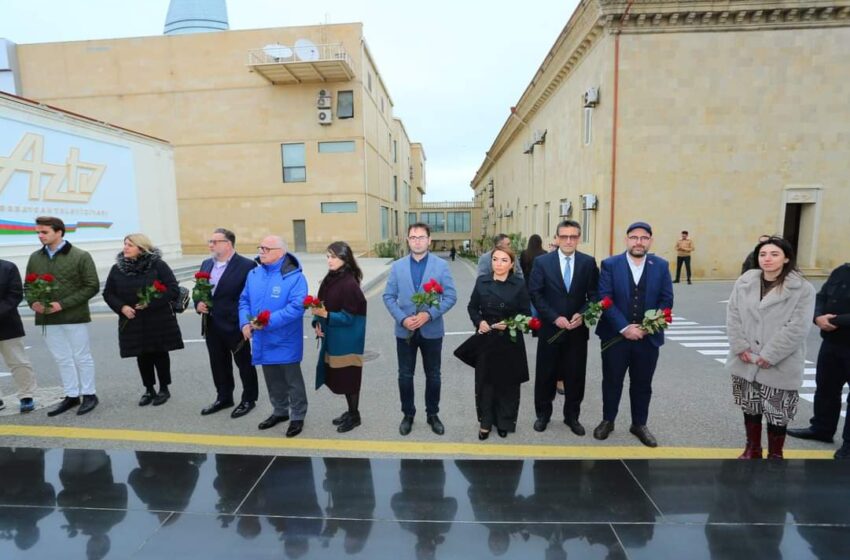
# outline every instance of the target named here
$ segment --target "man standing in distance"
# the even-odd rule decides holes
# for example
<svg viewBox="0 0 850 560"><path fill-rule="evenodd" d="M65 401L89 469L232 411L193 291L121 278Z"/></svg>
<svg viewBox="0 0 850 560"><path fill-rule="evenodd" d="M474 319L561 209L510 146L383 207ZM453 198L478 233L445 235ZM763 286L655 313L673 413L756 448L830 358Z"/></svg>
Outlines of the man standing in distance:
<svg viewBox="0 0 850 560"><path fill-rule="evenodd" d="M416 411L414 400L414 375L417 351L421 351L426 380L425 396L427 421L435 434L443 435L446 429L438 416L441 386L441 353L444 331L443 315L456 304L456 291L448 265L443 259L429 254L430 227L422 222L409 225L407 238L410 254L393 262L382 300L395 321L395 334L397 341L398 381L403 419L399 427L400 434L405 436L410 433ZM422 285L434 278L443 288L439 306L419 310L412 301L412 295L423 290Z"/></svg>
<svg viewBox="0 0 850 560"><path fill-rule="evenodd" d="M49 274L54 277L52 301L46 306L27 297L27 302L36 314L35 319L36 325L45 325L45 341L60 371L65 397L55 408L48 412L48 416L56 416L80 404L77 414L82 415L94 409L99 402L96 395L94 362L90 350L88 324L91 320L88 301L99 292L99 283L95 265L91 256L64 239L65 225L60 218L43 216L37 218L35 229L43 247L30 255L26 270L27 274Z"/></svg>
<svg viewBox="0 0 850 560"><path fill-rule="evenodd" d="M256 368L252 365L250 344L245 344L237 351L243 338L239 322L239 298L244 286L247 275L256 266L255 262L235 252L235 234L228 229L218 228L213 231L208 243L211 256L202 262L200 270L209 273L212 286L212 306L208 307L204 301L194 301L196 311L207 316L204 325L204 332L213 378L217 393L216 400L201 411L201 415L208 415L233 405L233 392L235 388L233 373L233 361L237 364L243 388L240 404L230 413L232 418L242 417L254 408L258 395L258 384Z"/></svg>
<svg viewBox="0 0 850 560"><path fill-rule="evenodd" d="M681 270L683 263L685 266L688 285L691 284L691 253L695 250L693 240L689 238L689 232L684 229L681 233L681 238L676 243L677 260L676 271L676 277L673 283L679 283L681 274Z"/></svg>
<svg viewBox="0 0 850 560"><path fill-rule="evenodd" d="M538 337L535 383L535 410L537 418L533 428L539 432L544 431L551 417L558 379L564 379L565 401L563 411L565 424L578 436L585 436L585 429L579 421L581 403L584 397L589 329L584 325L582 315L589 303L597 299L599 271L594 258L576 250L581 238L581 225L573 220L564 220L558 224L555 238L559 246L558 250L538 256L534 261L529 284L529 292L542 324ZM550 344L548 340L561 330L565 331Z"/></svg>
<svg viewBox="0 0 850 560"><path fill-rule="evenodd" d="M630 394L632 421L630 431L647 447L656 447L658 442L646 426L652 391L652 381L664 335L663 330L651 336L640 327L646 310L673 308L673 290L668 261L648 252L652 243L652 230L649 224L637 221L627 228L626 240L627 252L602 260L599 284L599 298L610 297L614 304L603 313L596 331L604 346L620 334L624 338L602 352L603 384L603 420L592 433L596 439L605 440L613 430L627 370L630 377Z"/></svg>

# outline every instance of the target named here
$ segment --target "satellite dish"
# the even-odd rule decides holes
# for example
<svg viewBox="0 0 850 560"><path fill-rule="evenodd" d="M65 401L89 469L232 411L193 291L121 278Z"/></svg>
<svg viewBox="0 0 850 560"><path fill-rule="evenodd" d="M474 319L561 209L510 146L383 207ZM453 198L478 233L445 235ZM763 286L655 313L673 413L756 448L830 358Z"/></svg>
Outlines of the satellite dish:
<svg viewBox="0 0 850 560"><path fill-rule="evenodd" d="M320 57L319 49L311 40L301 38L297 40L294 47L295 55L297 58L303 61L317 61Z"/></svg>
<svg viewBox="0 0 850 560"><path fill-rule="evenodd" d="M264 47L263 48L264 53L268 56L276 60L287 59L292 57L293 53L292 49L284 45L276 43L274 44L269 44Z"/></svg>

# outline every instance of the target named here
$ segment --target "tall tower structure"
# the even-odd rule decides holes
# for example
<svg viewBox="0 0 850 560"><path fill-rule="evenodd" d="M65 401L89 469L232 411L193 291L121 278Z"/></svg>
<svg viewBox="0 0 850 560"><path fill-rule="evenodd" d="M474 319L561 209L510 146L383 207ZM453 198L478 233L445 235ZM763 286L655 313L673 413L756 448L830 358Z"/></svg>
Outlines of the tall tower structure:
<svg viewBox="0 0 850 560"><path fill-rule="evenodd" d="M226 0L170 0L164 31L165 35L200 33L225 30L229 29Z"/></svg>

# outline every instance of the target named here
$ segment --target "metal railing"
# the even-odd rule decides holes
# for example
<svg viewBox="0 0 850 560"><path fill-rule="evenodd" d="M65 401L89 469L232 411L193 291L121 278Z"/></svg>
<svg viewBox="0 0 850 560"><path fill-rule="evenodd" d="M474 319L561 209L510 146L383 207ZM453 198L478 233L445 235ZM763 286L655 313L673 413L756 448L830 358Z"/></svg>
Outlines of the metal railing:
<svg viewBox="0 0 850 560"><path fill-rule="evenodd" d="M305 62L315 62L333 60L345 61L349 66L353 65L351 59L341 43L313 45L309 47L280 45L269 45L263 48L248 50L248 65L284 63Z"/></svg>
<svg viewBox="0 0 850 560"><path fill-rule="evenodd" d="M456 208L463 209L471 209L480 207L481 206L474 201L458 201L454 202L450 201L443 201L439 202L423 202L411 205L411 210L416 209L452 209Z"/></svg>

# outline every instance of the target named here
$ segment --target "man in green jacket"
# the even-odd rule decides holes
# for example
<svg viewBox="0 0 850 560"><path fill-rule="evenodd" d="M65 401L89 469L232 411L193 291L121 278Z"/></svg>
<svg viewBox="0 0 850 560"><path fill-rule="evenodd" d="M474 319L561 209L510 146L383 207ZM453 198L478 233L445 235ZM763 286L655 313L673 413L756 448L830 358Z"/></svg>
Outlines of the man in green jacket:
<svg viewBox="0 0 850 560"><path fill-rule="evenodd" d="M56 416L80 404L77 414L82 415L94 409L98 402L95 390L95 373L94 362L90 351L88 325L91 319L88 301L99 292L99 282L94 261L88 253L72 245L64 239L65 225L60 218L44 216L36 219L36 231L43 247L30 256L27 266L27 281L34 275L48 275L52 289L48 302L36 301L31 292L27 292L27 302L35 312L35 323L45 327L45 341L59 368L65 395L63 401L49 412L47 416Z"/></svg>

